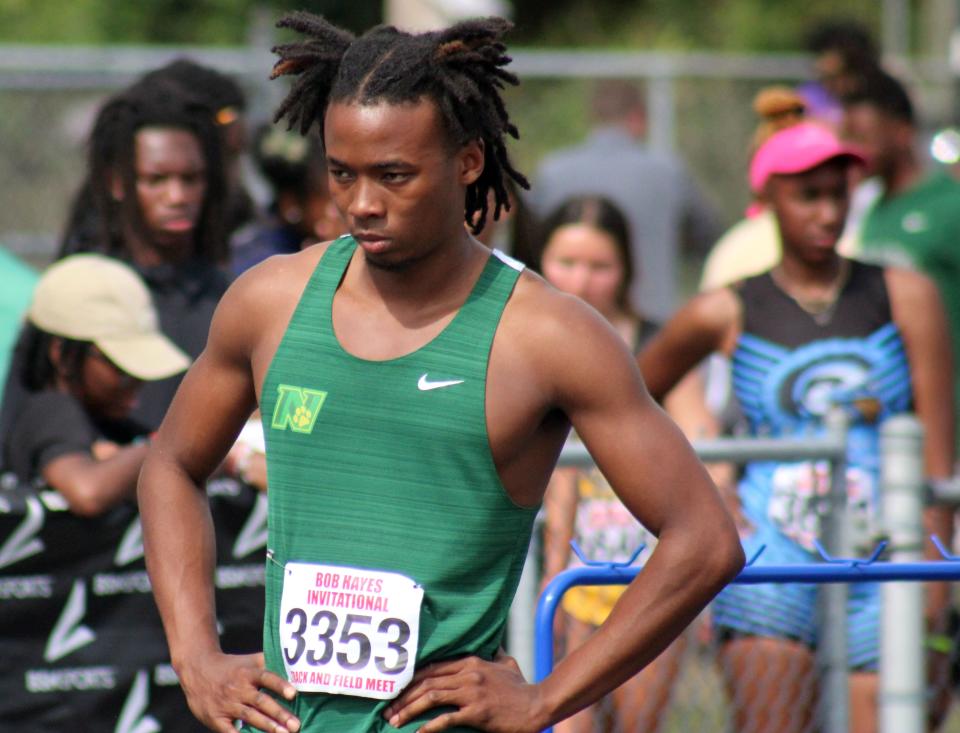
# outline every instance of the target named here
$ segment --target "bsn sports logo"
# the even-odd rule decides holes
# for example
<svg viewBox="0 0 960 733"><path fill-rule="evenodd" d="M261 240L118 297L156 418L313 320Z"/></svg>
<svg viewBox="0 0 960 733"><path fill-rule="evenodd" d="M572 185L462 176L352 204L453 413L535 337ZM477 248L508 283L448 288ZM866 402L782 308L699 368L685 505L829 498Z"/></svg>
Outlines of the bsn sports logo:
<svg viewBox="0 0 960 733"><path fill-rule="evenodd" d="M149 697L148 674L146 670L140 670L137 674L122 708L114 733L158 733L162 728L159 722L152 716L146 714L149 703Z"/></svg>
<svg viewBox="0 0 960 733"><path fill-rule="evenodd" d="M6 567L39 553L44 550L44 543L38 536L44 525L44 510L39 499L35 497L30 497L26 499L26 514L23 520L8 538L0 547L0 568Z"/></svg>
<svg viewBox="0 0 960 733"><path fill-rule="evenodd" d="M114 558L114 562L116 566L123 566L134 562L144 556L144 552L142 532L142 525L138 516L131 523L122 538Z"/></svg>
<svg viewBox="0 0 960 733"><path fill-rule="evenodd" d="M237 559L245 557L253 552L266 546L268 537L267 520L267 508L268 504L266 495L258 492L254 506L246 522L237 537L232 550L233 557Z"/></svg>
<svg viewBox="0 0 960 733"><path fill-rule="evenodd" d="M88 627L81 623L86 612L86 586L82 580L75 580L69 598L48 639L44 653L44 660L48 663L53 663L63 658L94 641L96 637L95 633Z"/></svg>

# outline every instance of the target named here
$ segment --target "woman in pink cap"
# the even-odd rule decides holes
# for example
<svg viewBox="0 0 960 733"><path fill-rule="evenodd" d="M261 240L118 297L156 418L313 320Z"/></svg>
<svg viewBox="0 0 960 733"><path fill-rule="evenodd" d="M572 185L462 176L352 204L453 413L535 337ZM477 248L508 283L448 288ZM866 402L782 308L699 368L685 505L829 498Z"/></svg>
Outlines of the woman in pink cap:
<svg viewBox="0 0 960 733"><path fill-rule="evenodd" d="M720 352L731 358L734 389L752 436L814 435L823 430L826 411L839 406L850 415L847 481L848 509L859 554L870 551L878 531L879 424L890 415L913 410L924 424L926 469L931 479L950 476L953 459L952 373L948 331L937 290L930 280L914 272L863 264L840 256L835 249L849 208L849 171L863 162L858 152L842 143L828 128L790 116L760 140L750 165L750 183L761 204L774 213L783 253L771 270L696 297L675 315L639 358L650 392L659 399L709 353ZM816 585L729 586L715 601L713 615L725 679L733 701L736 730L742 733L814 731L817 691L814 650L818 639ZM748 557L765 544L761 563L818 562L815 543L820 537L829 478L824 462L750 462L729 502L741 523L742 538ZM857 584L849 587L848 620L851 731L876 731L879 595L878 584ZM950 510L928 509L928 530L950 535ZM946 604L944 587L928 594L928 621L938 623Z"/></svg>

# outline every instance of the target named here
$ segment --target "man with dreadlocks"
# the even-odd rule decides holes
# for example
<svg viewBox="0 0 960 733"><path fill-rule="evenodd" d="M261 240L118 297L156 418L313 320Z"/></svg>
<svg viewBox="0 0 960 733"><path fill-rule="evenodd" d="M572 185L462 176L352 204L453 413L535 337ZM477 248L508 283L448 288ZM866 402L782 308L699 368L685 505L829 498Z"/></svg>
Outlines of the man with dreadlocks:
<svg viewBox="0 0 960 733"><path fill-rule="evenodd" d="M193 358L202 351L213 312L229 281L219 266L227 260L225 224L226 188L222 150L218 131L203 100L188 96L181 87L159 76L136 83L109 99L98 112L88 144L88 175L75 201L59 256L93 250L131 263L147 283L158 311L163 332ZM179 384L179 377L150 384L132 416L150 430L157 428Z"/></svg>
<svg viewBox="0 0 960 733"><path fill-rule="evenodd" d="M505 179L526 183L508 161L504 137L515 134L498 90L516 82L500 39L510 24L500 19L473 20L417 36L380 26L357 38L314 16L297 12L280 23L309 34L311 40L280 47L276 73L299 76L279 112L305 133L315 122L321 127L334 198L351 234L294 254L270 258L238 278L215 314L207 348L185 378L145 463L139 490L148 567L179 677L193 711L209 728L228 733L236 719L262 731L494 731L535 732L596 700L654 658L740 568L743 560L735 527L687 442L647 394L633 359L617 334L591 309L476 241L463 224L483 227L491 190L495 217L506 200ZM514 663L498 652L537 508L571 423L627 506L661 537L658 547L598 633L539 684L526 684ZM219 650L212 590L214 544L201 487L257 404L263 415L269 475L269 521L264 656L227 656Z"/></svg>

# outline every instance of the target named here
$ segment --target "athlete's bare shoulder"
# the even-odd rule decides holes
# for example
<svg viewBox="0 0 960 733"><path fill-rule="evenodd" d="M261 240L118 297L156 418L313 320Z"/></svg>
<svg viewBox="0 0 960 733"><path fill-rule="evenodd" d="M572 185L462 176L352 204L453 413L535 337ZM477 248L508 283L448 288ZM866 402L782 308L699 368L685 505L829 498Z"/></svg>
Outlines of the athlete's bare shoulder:
<svg viewBox="0 0 960 733"><path fill-rule="evenodd" d="M296 253L272 256L242 273L231 285L219 303L210 332L210 341L245 355L251 354L266 337L285 327L319 261L331 243L327 242L314 245Z"/></svg>
<svg viewBox="0 0 960 733"><path fill-rule="evenodd" d="M499 345L509 348L514 355L514 367L531 380L532 384L550 404L556 405L564 401L562 394L572 382L594 382L595 375L587 376L593 365L600 364L608 367L611 379L640 377L627 344L600 314L577 297L561 292L534 273L525 271L519 280L503 316L498 334Z"/></svg>

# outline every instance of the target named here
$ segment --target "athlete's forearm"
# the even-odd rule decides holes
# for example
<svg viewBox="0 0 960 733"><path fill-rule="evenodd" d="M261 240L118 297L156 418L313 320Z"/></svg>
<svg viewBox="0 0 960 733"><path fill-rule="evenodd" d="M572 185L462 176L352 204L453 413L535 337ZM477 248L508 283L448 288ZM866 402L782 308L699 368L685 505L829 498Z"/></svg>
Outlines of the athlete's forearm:
<svg viewBox="0 0 960 733"><path fill-rule="evenodd" d="M736 533L725 531L706 541L707 533L676 540L665 533L642 571L627 589L601 628L583 645L564 658L541 684L541 695L552 722L562 720L610 692L655 659L696 617L720 589L730 581L742 567L743 555Z"/></svg>
<svg viewBox="0 0 960 733"><path fill-rule="evenodd" d="M220 650L216 624L213 575L215 564L215 538L206 492L173 462L154 449L145 460L138 488L147 569L168 640L172 660L176 669L191 654Z"/></svg>

